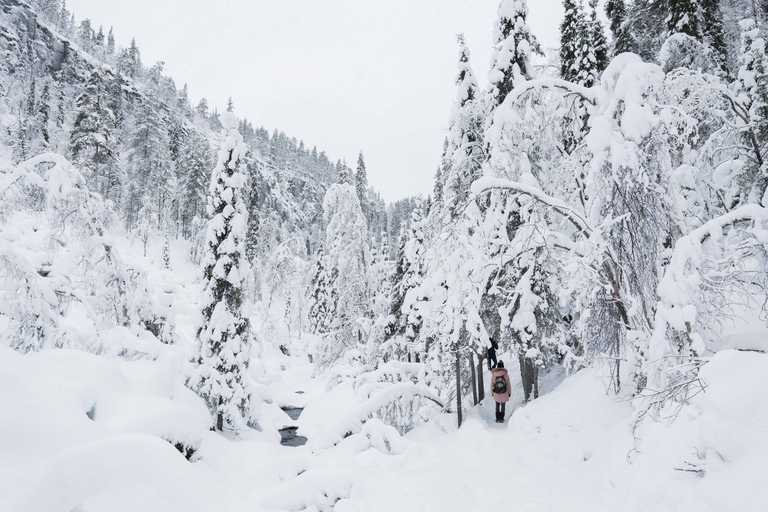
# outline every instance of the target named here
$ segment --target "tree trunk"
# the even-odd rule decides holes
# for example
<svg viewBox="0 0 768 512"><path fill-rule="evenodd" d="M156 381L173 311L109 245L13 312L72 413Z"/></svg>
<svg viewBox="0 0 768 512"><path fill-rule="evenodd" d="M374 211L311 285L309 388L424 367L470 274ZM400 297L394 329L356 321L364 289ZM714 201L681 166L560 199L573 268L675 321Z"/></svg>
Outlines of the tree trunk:
<svg viewBox="0 0 768 512"><path fill-rule="evenodd" d="M457 415L458 427L461 427L463 418L462 417L461 394L461 382L460 361L460 357L458 343L455 347L456 353L455 363L456 383L456 397Z"/></svg>
<svg viewBox="0 0 768 512"><path fill-rule="evenodd" d="M533 362L532 367L533 388L534 400L539 398L539 366Z"/></svg>
<svg viewBox="0 0 768 512"><path fill-rule="evenodd" d="M216 422L216 430L220 432L223 430L223 413L219 411L218 413L217 411ZM219 406L221 406L223 402L223 398L219 396Z"/></svg>
<svg viewBox="0 0 768 512"><path fill-rule="evenodd" d="M527 403L532 392L532 382L531 375L528 358L527 359L522 353L519 357L520 370L523 389L524 395L524 402Z"/></svg>
<svg viewBox="0 0 768 512"><path fill-rule="evenodd" d="M474 363L474 357L471 352L469 355L469 360L471 372L472 389L474 406L478 405L478 393L476 377L476 371Z"/></svg>
<svg viewBox="0 0 768 512"><path fill-rule="evenodd" d="M482 354L478 354L477 374L478 400L480 403L484 398L484 378L483 374L484 368L483 363L483 358Z"/></svg>

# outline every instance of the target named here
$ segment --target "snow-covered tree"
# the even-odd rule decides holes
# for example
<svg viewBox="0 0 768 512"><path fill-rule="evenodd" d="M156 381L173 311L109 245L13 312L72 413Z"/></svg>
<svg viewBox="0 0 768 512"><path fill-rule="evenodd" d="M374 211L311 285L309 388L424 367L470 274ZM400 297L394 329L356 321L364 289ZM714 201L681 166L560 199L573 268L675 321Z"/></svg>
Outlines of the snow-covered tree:
<svg viewBox="0 0 768 512"><path fill-rule="evenodd" d="M114 114L109 107L106 87L99 71L93 70L89 78L85 90L78 97L76 101L76 117L70 133L70 151L74 161L88 171L89 185L95 190L108 196L111 183L104 178L110 174L110 168L116 164L117 152L112 135L112 128L115 122Z"/></svg>
<svg viewBox="0 0 768 512"><path fill-rule="evenodd" d="M204 218L207 192L209 186L211 161L210 146L205 136L194 129L187 136L183 142L179 158L176 165L177 171L181 179L183 190L183 199L181 217L182 224L186 227L190 226L192 221L195 217ZM189 235L188 227L185 231L185 236Z"/></svg>
<svg viewBox="0 0 768 512"><path fill-rule="evenodd" d="M491 60L491 68L488 78L490 85L490 93L491 101L494 106L501 104L512 89L522 80L529 79L532 71L530 63L531 52L540 52L538 42L531 32L526 22L528 11L527 0L501 0L497 13L498 17L493 33L494 47Z"/></svg>
<svg viewBox="0 0 768 512"><path fill-rule="evenodd" d="M701 21L701 15L698 2L694 0L668 0L667 34L671 35L681 33L685 34L700 40L702 36L700 23Z"/></svg>
<svg viewBox="0 0 768 512"><path fill-rule="evenodd" d="M370 207L368 199L368 184L367 173L363 155L364 153L360 152L357 163L357 170L355 174L355 180L356 190L363 214L370 223Z"/></svg>
<svg viewBox="0 0 768 512"><path fill-rule="evenodd" d="M315 258L315 268L309 291L309 304L308 311L309 331L314 334L319 335L326 335L331 331L331 327L338 305L338 296L335 290L335 284L337 273L332 268L329 272L325 267L324 258L324 253L322 247Z"/></svg>
<svg viewBox="0 0 768 512"><path fill-rule="evenodd" d="M749 113L749 121L753 126L754 132L762 144L768 143L768 58L766 54L765 39L761 37L758 25L751 19L746 19L741 22L740 26L742 30L741 34L740 65L737 78L736 87L740 99Z"/></svg>
<svg viewBox="0 0 768 512"><path fill-rule="evenodd" d="M628 30L625 24L628 14L626 4L623 0L607 0L605 7L605 12L609 20L612 39L613 56L627 52L632 51L632 41Z"/></svg>
<svg viewBox="0 0 768 512"><path fill-rule="evenodd" d="M220 116L223 127L221 147L218 154L218 162L212 174L209 197L208 212L211 218L208 229L206 251L203 261L204 290L201 305L203 323L198 331L199 349L195 370L189 381L189 386L205 400L214 419L216 429L240 430L250 418L250 393L247 375L250 353L249 323L243 312L244 299L242 287L247 270L245 258L245 244L247 220L243 191L247 178L245 165L246 147L237 128L237 120L230 112Z"/></svg>
<svg viewBox="0 0 768 512"><path fill-rule="evenodd" d="M560 26L560 75L563 79L574 82L578 82L581 66L585 65L583 53L588 44L584 37L586 33L586 19L582 3L576 0L564 0L563 5L565 15Z"/></svg>
<svg viewBox="0 0 768 512"><path fill-rule="evenodd" d="M333 282L333 289L337 296L337 306L330 332L324 336L321 344L317 349L317 361L322 366L328 366L339 360L350 349L363 340L362 322L370 315L370 309L368 293L368 266L370 262L370 252L368 244L368 227L362 212L350 170L340 161L337 166L338 181L327 190L323 203L323 212L326 225L326 233L324 245L325 257L324 265Z"/></svg>
<svg viewBox="0 0 768 512"><path fill-rule="evenodd" d="M479 177L484 159L483 129L484 119L484 104L477 96L477 81L469 63L470 53L462 35L458 35L459 49L459 71L455 81L458 88L451 115L447 150L450 152L450 162L441 175L444 181L442 195L445 206L452 215L457 215L467 200L471 183Z"/></svg>
<svg viewBox="0 0 768 512"><path fill-rule="evenodd" d="M113 27L110 27L109 33L107 37L107 42L106 49L107 55L113 55L115 51L116 46L115 39L113 31Z"/></svg>

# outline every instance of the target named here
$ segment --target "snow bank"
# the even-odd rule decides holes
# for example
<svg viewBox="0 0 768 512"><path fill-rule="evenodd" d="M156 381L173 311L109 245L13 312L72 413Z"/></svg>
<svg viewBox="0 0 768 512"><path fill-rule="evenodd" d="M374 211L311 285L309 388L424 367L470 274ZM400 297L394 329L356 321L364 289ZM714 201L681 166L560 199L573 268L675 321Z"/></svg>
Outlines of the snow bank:
<svg viewBox="0 0 768 512"><path fill-rule="evenodd" d="M48 463L31 482L0 504L0 509L9 512L69 512L82 504L87 511L89 499L98 502L104 500L109 504L130 502L133 490L142 490L141 496L145 501L150 495L155 508L171 511L190 512L226 511L224 504L208 492L206 482L177 450L164 441L154 436L139 434L130 434L119 436L114 436L64 451ZM110 510L107 506L100 510Z"/></svg>

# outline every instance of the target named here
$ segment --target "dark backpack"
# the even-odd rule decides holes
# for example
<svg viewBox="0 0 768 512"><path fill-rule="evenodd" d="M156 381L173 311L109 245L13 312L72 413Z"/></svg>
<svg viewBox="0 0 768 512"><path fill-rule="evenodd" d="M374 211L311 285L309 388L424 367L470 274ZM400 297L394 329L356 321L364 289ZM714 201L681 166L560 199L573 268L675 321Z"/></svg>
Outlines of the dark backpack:
<svg viewBox="0 0 768 512"><path fill-rule="evenodd" d="M493 388L493 393L499 395L507 393L507 386L505 376L502 374L496 376L494 381Z"/></svg>

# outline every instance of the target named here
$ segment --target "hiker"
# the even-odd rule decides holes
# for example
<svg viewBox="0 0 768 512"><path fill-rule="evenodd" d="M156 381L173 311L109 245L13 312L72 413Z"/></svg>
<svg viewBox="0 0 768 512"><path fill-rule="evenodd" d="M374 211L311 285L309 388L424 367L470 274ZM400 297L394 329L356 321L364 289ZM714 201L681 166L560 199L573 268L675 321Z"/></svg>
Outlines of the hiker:
<svg viewBox="0 0 768 512"><path fill-rule="evenodd" d="M496 423L503 423L505 418L505 410L506 404L509 400L511 393L511 384L507 370L504 367L503 361L498 361L497 367L492 370L491 387L491 394L496 403Z"/></svg>
<svg viewBox="0 0 768 512"><path fill-rule="evenodd" d="M496 368L497 362L496 350L498 349L498 345L494 337L490 337L491 346L487 350L487 360L488 358L489 371Z"/></svg>

